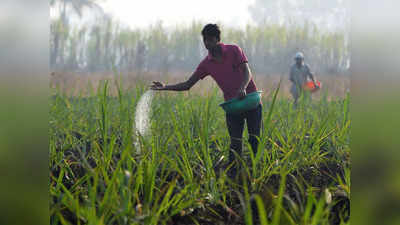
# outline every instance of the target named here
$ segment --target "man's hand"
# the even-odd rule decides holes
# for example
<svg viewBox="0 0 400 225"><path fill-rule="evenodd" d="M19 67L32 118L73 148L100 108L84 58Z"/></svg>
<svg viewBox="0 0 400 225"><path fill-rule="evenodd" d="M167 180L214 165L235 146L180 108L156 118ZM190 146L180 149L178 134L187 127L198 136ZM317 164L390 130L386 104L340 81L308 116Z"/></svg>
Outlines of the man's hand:
<svg viewBox="0 0 400 225"><path fill-rule="evenodd" d="M157 81L153 81L153 83L150 87L151 90L164 90L165 86L163 83Z"/></svg>
<svg viewBox="0 0 400 225"><path fill-rule="evenodd" d="M246 96L246 92L245 89L239 89L237 96L238 99L241 100Z"/></svg>
<svg viewBox="0 0 400 225"><path fill-rule="evenodd" d="M314 80L314 85L316 89L319 89L320 87Z"/></svg>

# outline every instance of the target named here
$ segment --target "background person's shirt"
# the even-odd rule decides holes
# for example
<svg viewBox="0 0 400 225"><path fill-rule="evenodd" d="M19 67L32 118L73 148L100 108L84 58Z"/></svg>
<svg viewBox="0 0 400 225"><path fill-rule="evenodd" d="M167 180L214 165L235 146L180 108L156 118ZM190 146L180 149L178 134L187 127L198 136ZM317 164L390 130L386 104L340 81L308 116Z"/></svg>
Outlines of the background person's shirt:
<svg viewBox="0 0 400 225"><path fill-rule="evenodd" d="M239 68L240 64L249 62L244 53L240 47L236 45L230 45L219 43L221 47L222 51L222 62L218 62L212 57L210 53L201 61L196 70L196 74L202 79L209 75L214 79L219 87L222 91L224 96L225 101L235 98L238 92L239 88L242 83L244 79L244 73ZM251 93L257 91L253 78L251 78L246 89L246 93Z"/></svg>
<svg viewBox="0 0 400 225"><path fill-rule="evenodd" d="M302 87L300 86L302 86L307 82L308 78L312 74L308 65L307 64L303 64L300 68L295 64L291 66L290 73L290 79L293 83L294 85Z"/></svg>

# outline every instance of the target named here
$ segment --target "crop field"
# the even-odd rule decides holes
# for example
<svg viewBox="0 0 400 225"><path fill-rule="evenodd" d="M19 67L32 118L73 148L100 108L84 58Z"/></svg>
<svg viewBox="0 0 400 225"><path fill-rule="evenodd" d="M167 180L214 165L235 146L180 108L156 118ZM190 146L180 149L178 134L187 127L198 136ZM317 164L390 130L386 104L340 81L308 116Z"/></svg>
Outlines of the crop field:
<svg viewBox="0 0 400 225"><path fill-rule="evenodd" d="M88 224L199 225L280 224L285 225L350 224L350 134L349 95L328 99L329 93L323 92L311 102L300 101L297 107L293 107L291 99L281 94L283 87L278 83L263 95L263 125L258 152L255 156L249 149L246 129L243 138L244 148L237 167L241 169L237 177L229 179L225 168L219 166L220 157L227 158L229 151L229 137L225 122L225 112L218 106L223 100L217 88L213 87L204 94L190 93L152 92L147 105L151 110L137 110L139 100L147 91L148 82L136 82L128 88L126 83L117 78L87 86L85 94L68 95L59 88L53 87L50 102L50 148L49 153L50 185L50 224ZM137 113L149 113L147 132L142 134L137 132L137 126L144 127L141 120L137 120Z"/></svg>

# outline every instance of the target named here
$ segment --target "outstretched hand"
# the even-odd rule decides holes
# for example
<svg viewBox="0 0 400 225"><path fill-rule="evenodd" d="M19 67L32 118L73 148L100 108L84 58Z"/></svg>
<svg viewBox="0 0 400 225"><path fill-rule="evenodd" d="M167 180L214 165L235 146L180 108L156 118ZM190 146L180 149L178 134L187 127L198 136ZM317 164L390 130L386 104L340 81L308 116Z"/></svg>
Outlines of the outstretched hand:
<svg viewBox="0 0 400 225"><path fill-rule="evenodd" d="M153 83L150 87L151 90L163 90L165 86L163 83L157 81L153 81Z"/></svg>

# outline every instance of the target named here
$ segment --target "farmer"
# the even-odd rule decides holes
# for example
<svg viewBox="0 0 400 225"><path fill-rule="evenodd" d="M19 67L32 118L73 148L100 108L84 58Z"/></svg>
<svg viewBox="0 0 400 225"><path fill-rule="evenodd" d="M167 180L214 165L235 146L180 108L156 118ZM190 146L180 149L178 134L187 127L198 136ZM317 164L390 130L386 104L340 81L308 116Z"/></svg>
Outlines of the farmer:
<svg viewBox="0 0 400 225"><path fill-rule="evenodd" d="M202 60L188 80L184 82L172 85L166 85L160 82L154 82L150 89L157 90L162 90L183 91L188 90L200 80L209 75L214 79L223 93L225 101L235 98L243 99L249 93L257 91L248 63L247 57L239 46L221 43L220 38L221 31L217 24L207 24L202 30L203 43L209 54ZM226 114L226 122L230 138L230 143L229 164L235 160L235 155L232 150L241 156L242 146L242 138L245 121L246 121L249 135L249 142L255 154L257 151L262 119L262 106L260 101L257 107L242 114Z"/></svg>
<svg viewBox="0 0 400 225"><path fill-rule="evenodd" d="M298 98L303 94L303 95L307 95L307 98L311 98L310 94L303 91L303 87L310 77L316 87L319 88L316 82L313 74L310 70L308 65L304 63L304 55L302 52L298 52L295 56L295 64L291 66L290 71L290 76L289 78L292 83L292 85L290 91L294 99L294 104L297 105Z"/></svg>

